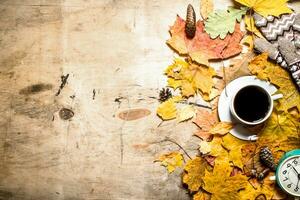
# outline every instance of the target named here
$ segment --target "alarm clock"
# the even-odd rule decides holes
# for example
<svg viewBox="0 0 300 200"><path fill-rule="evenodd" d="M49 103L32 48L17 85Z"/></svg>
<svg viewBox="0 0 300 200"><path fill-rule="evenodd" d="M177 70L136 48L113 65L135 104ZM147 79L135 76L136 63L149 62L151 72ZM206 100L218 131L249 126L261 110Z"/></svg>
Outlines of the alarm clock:
<svg viewBox="0 0 300 200"><path fill-rule="evenodd" d="M300 197L300 149L296 149L288 152L284 154L284 155L280 160L278 166L276 170L276 181L282 190L291 195L295 197Z"/></svg>

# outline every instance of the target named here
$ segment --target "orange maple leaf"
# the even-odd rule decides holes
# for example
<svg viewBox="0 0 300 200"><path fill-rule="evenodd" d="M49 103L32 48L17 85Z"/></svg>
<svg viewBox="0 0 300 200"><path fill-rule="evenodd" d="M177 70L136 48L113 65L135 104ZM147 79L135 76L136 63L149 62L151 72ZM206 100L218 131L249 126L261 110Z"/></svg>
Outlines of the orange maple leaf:
<svg viewBox="0 0 300 200"><path fill-rule="evenodd" d="M225 59L234 56L238 54L242 51L242 46L239 44L244 34L240 29L240 26L237 22L234 33L226 36L224 40L218 38L216 39L211 39L209 35L205 32L203 22L199 20L197 24L195 37L192 39L188 39L185 34L185 26L186 22L178 15L177 18L173 26L170 27L170 31L171 37L167 42L168 46L169 45L181 55L190 55L191 59L201 64L208 65L208 60L217 59Z"/></svg>

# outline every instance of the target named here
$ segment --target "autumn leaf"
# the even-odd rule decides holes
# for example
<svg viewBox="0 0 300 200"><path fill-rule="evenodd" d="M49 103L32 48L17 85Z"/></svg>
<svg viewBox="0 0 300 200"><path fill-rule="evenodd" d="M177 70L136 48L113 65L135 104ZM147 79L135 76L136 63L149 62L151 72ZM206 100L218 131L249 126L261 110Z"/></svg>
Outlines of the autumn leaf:
<svg viewBox="0 0 300 200"><path fill-rule="evenodd" d="M295 107L300 111L300 95L289 74L286 70L282 69L279 65L273 63L268 60L268 54L264 53L257 56L251 61L249 65L249 69L251 73L255 75L259 78L263 80L267 80L279 87L278 93L279 93L283 94L283 98L279 100L280 104L280 105L279 109L282 110L286 111L291 109Z"/></svg>
<svg viewBox="0 0 300 200"><path fill-rule="evenodd" d="M224 176L223 170L221 169L216 170L214 169L213 173L206 171L204 176L203 179L204 184L203 189L208 192L211 193L211 200L222 200L224 199L229 200L233 200L240 199L239 191L243 189L247 186L247 177L243 175L239 174L238 174L234 176Z"/></svg>
<svg viewBox="0 0 300 200"><path fill-rule="evenodd" d="M209 141L212 137L212 134L209 133L209 131L206 131L201 129L199 130L198 131L194 133L194 135L200 138L205 141Z"/></svg>
<svg viewBox="0 0 300 200"><path fill-rule="evenodd" d="M157 111L158 116L159 116L164 120L170 120L176 118L177 114L177 110L176 105L175 103L181 100L181 97L173 97L162 103L158 106Z"/></svg>
<svg viewBox="0 0 300 200"><path fill-rule="evenodd" d="M177 112L177 120L178 122L182 122L190 119L194 117L195 115L195 111L194 107L190 105L186 105Z"/></svg>
<svg viewBox="0 0 300 200"><path fill-rule="evenodd" d="M204 25L202 21L198 21L197 24L195 37L192 39L188 39L185 34L185 26L186 22L180 17L178 15L174 25L170 29L171 38L166 42L170 46L181 55L189 55L192 60L204 65L209 66L209 60L216 59L225 59L234 56L238 54L242 51L242 46L239 44L243 36L243 34L240 29L240 25L236 24L233 34L225 36L224 40L218 39L213 40L204 30Z"/></svg>
<svg viewBox="0 0 300 200"><path fill-rule="evenodd" d="M181 153L177 152L169 152L171 153L164 154L159 157L157 161L160 161L162 165L166 167L169 173L171 173L175 171L176 167L181 167L183 164L183 157Z"/></svg>
<svg viewBox="0 0 300 200"><path fill-rule="evenodd" d="M271 0L234 0L237 2L252 9L256 12L265 17L269 16L267 15L272 15L278 17L279 17L279 15L287 13L292 13L292 10L288 7L287 2L289 0L275 0L277 1Z"/></svg>
<svg viewBox="0 0 300 200"><path fill-rule="evenodd" d="M195 192L199 190L199 189L203 184L203 183L202 179L206 169L207 165L206 161L202 158L201 157L197 157L193 159L188 161L184 169L183 178L183 183L187 185L189 190L192 192Z"/></svg>
<svg viewBox="0 0 300 200"><path fill-rule="evenodd" d="M207 109L198 109L196 112L196 116L194 120L193 121L195 124L203 130L208 131L212 128L212 126L218 122L219 121L218 118L217 113L208 111Z"/></svg>
<svg viewBox="0 0 300 200"><path fill-rule="evenodd" d="M242 18L242 16L246 14L246 9L247 8L243 7L240 9L236 9L232 7L229 7L228 10L219 10L213 13L209 14L208 18L205 22L205 31L209 34L212 39L219 37L223 40L229 33L232 34L235 30L235 26L236 22L240 22Z"/></svg>
<svg viewBox="0 0 300 200"><path fill-rule="evenodd" d="M297 129L297 125L293 121L288 113L281 111L274 111L271 116L266 123L265 127L259 134L259 142L262 140L271 140L275 142L276 141L278 142L284 140L288 137L299 137L299 134Z"/></svg>
<svg viewBox="0 0 300 200"><path fill-rule="evenodd" d="M223 158L228 157L228 153L226 149L223 148L222 143L222 138L220 137L214 136L213 140L210 142L209 143L210 147L211 145L211 150L209 154L210 155L215 157L219 157Z"/></svg>
<svg viewBox="0 0 300 200"><path fill-rule="evenodd" d="M220 135L224 135L228 133L233 127L233 124L229 122L220 122L216 124L209 130L210 133L214 135L216 134Z"/></svg>
<svg viewBox="0 0 300 200"><path fill-rule="evenodd" d="M248 15L246 15L244 19L244 21L246 25L246 29L250 32L261 38L263 38L263 36L260 31L256 28L255 24L254 19L251 15L251 17ZM250 36L251 38L253 37L251 36Z"/></svg>
<svg viewBox="0 0 300 200"><path fill-rule="evenodd" d="M204 20L207 19L208 15L213 12L214 5L213 4L213 0L201 0L200 3L200 13L202 17Z"/></svg>
<svg viewBox="0 0 300 200"><path fill-rule="evenodd" d="M168 86L175 89L180 88L183 97L189 97L194 95L198 93L203 95L207 95L209 96L212 90L213 86L213 76L215 76L215 71L212 67L208 67L201 65L187 63L187 62L181 59L175 59L173 64L169 66L165 71L165 73L168 77Z"/></svg>
<svg viewBox="0 0 300 200"><path fill-rule="evenodd" d="M223 141L222 145L229 151L229 159L233 164L241 169L243 169L244 163L244 157L242 153L242 148L249 143L246 141L241 140L235 137L230 134L228 134L223 137Z"/></svg>
<svg viewBox="0 0 300 200"><path fill-rule="evenodd" d="M273 199L274 194L278 188L277 189L276 184L274 181L270 181L269 178L271 176L267 176L269 177L266 177L263 183L259 183L256 179L251 179L252 183L251 184L248 182L244 190L241 190L239 196L240 194L240 199L242 200L257 199L258 196L263 195L267 198L265 199Z"/></svg>
<svg viewBox="0 0 300 200"><path fill-rule="evenodd" d="M206 154L210 152L211 151L211 147L209 143L205 141L201 141L200 144L200 148L199 149L202 154Z"/></svg>
<svg viewBox="0 0 300 200"><path fill-rule="evenodd" d="M210 194L204 191L198 191L197 193L193 195L193 200L210 200L211 196Z"/></svg>
<svg viewBox="0 0 300 200"><path fill-rule="evenodd" d="M182 69L180 72L182 76L182 79L186 81L184 83L183 81L182 92L182 96L187 97L191 96L197 93L198 90L205 94L210 94L213 86L213 82L212 78L215 74L214 68L202 66L191 64L188 68ZM190 95L192 94L186 91L187 87L191 87L194 91L192 95Z"/></svg>

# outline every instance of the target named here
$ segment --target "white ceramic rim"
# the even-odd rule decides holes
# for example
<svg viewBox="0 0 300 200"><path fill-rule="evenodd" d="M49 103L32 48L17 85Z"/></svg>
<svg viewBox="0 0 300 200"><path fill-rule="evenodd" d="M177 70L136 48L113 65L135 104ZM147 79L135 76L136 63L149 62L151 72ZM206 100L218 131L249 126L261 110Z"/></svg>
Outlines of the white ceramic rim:
<svg viewBox="0 0 300 200"><path fill-rule="evenodd" d="M257 84L248 84L238 89L232 97L231 99L230 106L230 111L234 118L235 118L242 123L248 125L258 125L263 123L269 118L272 113L273 109L273 101L272 97L268 91L264 88L261 86ZM242 119L237 115L234 109L234 100L238 92L242 89L249 86L253 86L258 87L265 92L268 96L270 104L268 114L262 119L258 121L253 122L249 122Z"/></svg>

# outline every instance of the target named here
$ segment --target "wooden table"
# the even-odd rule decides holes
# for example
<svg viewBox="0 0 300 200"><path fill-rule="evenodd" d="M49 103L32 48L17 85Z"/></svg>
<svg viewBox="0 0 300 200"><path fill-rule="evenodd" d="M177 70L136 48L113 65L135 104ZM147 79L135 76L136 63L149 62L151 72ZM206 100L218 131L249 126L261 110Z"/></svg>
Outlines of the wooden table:
<svg viewBox="0 0 300 200"><path fill-rule="evenodd" d="M190 199L181 185L181 170L177 170L172 174L168 174L165 168L153 162L160 154L180 149L174 143L164 140L168 137L182 145L192 157L196 155L199 140L192 135L196 128L192 123L165 122L158 126L162 122L156 115L157 100L152 98L157 96L159 89L165 86L166 81L163 75L164 68L171 63L175 55L165 43L169 36L168 27L173 24L177 13L184 17L187 3L192 3L199 17L199 1L170 0L166 1L106 0L0 0L0 133L0 199L44 200L57 199L73 200L86 199L131 199L135 200L148 199ZM122 111L136 108L149 110L151 114L138 120L128 121L121 120L117 115ZM59 114L62 108L70 109L75 115L66 121ZM223 8L230 4L230 0L215 0L216 8ZM67 82L61 91L57 93L64 78Z"/></svg>

